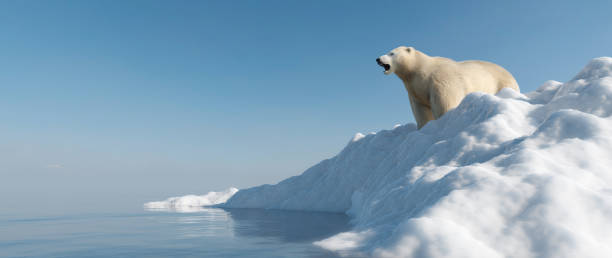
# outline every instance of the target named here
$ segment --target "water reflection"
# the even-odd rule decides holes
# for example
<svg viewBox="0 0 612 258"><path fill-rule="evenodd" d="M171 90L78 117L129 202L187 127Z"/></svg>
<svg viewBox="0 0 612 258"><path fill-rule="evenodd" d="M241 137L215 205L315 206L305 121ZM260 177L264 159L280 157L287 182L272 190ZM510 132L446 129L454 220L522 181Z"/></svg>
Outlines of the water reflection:
<svg viewBox="0 0 612 258"><path fill-rule="evenodd" d="M315 212L292 211L257 209L234 209L224 208L233 220L233 230L237 236L250 237L270 237L275 238L284 242L311 242L323 239L344 231L350 230L349 218L345 214L337 213Z"/></svg>
<svg viewBox="0 0 612 258"><path fill-rule="evenodd" d="M163 209L146 209L150 211L177 212L184 215L172 218L170 223L185 224L179 228L183 237L191 237L221 235L226 235L230 233L239 237L257 237L274 238L284 242L294 243L301 242L311 242L323 239L339 233L350 230L349 218L344 214L338 213L295 211L264 209L209 208L197 207L175 207Z"/></svg>
<svg viewBox="0 0 612 258"><path fill-rule="evenodd" d="M159 231L173 234L177 242L172 241L173 247L180 246L188 247L194 245L194 252L199 253L206 257L244 256L248 254L252 257L338 257L336 254L313 245L312 242L324 239L333 235L350 230L349 218L345 214L333 213L254 209L204 208L192 209L146 209L158 212L149 217L157 226Z"/></svg>
<svg viewBox="0 0 612 258"><path fill-rule="evenodd" d="M150 218L157 221L161 225L168 224L175 225L171 227L178 232L178 239L229 236L233 236L233 221L228 212L222 209L216 208L192 207L151 208L145 208L146 211L163 212L168 213L168 216L155 216Z"/></svg>

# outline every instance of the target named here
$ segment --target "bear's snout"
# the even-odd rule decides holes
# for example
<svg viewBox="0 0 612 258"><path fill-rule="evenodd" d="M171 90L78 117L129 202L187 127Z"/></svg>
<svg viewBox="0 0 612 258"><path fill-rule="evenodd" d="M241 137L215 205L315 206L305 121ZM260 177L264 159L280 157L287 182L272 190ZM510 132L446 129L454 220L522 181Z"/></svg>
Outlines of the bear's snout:
<svg viewBox="0 0 612 258"><path fill-rule="evenodd" d="M377 58L376 60L377 64L385 69L385 71L388 71L390 69L390 65L388 64L383 63L380 59L381 58Z"/></svg>

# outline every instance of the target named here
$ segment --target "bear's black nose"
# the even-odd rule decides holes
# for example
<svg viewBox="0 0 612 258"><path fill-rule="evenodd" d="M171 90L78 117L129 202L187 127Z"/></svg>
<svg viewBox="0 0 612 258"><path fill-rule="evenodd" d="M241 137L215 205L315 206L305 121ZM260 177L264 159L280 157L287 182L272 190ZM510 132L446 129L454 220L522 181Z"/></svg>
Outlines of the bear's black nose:
<svg viewBox="0 0 612 258"><path fill-rule="evenodd" d="M377 58L376 60L377 64L378 64L382 63L380 62L380 58Z"/></svg>

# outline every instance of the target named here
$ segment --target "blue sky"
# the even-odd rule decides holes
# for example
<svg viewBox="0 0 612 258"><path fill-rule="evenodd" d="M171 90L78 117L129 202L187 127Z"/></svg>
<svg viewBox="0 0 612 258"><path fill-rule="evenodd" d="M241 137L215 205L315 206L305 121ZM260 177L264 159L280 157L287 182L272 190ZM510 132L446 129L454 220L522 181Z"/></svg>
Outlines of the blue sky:
<svg viewBox="0 0 612 258"><path fill-rule="evenodd" d="M395 124L413 122L408 98L399 79L384 75L374 61L376 57L399 45L410 45L431 55L450 57L457 60L480 59L496 62L514 74L523 92L533 91L547 79L567 81L592 58L612 54L612 21L609 17L611 2L515 1L367 1L3 1L0 5L0 147L0 199L10 211L22 211L25 201L60 209L105 207L121 199L130 207L146 201L191 193L202 193L234 186L241 188L277 181L299 173L319 161L337 153L355 133L391 129Z"/></svg>

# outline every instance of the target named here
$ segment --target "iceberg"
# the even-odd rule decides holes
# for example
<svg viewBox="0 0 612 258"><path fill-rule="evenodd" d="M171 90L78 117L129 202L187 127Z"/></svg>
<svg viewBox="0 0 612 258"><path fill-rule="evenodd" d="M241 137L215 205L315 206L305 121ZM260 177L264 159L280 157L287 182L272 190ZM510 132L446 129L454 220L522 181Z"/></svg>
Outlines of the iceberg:
<svg viewBox="0 0 612 258"><path fill-rule="evenodd" d="M612 257L612 57L595 58L571 80L565 83L549 81L533 92L522 94L506 88L495 95L473 93L467 96L458 107L419 130L412 123L369 134L356 134L339 154L313 166L300 175L289 178L275 185L264 185L232 192L225 203L222 197L210 202L208 197L195 200L171 199L150 206L204 205L219 203L218 207L279 209L336 212L346 213L352 218L352 229L313 243L341 254L383 257Z"/></svg>

